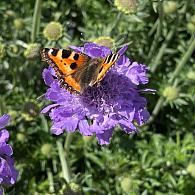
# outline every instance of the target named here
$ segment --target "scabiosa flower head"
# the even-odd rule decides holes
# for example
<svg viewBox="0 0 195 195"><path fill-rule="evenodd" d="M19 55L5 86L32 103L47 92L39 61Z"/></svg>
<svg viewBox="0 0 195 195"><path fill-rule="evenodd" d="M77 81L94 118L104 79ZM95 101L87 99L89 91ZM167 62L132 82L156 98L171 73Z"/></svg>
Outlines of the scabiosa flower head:
<svg viewBox="0 0 195 195"><path fill-rule="evenodd" d="M126 46L117 52L122 55L114 67L97 86L91 87L85 90L83 94L78 96L71 94L60 86L58 80L54 78L53 70L51 68L43 70L43 77L46 84L49 88L45 95L46 99L55 102L42 110L43 114L48 112L53 123L51 128L53 133L57 135L61 134L65 130L68 132L74 132L77 128L83 136L97 135L96 136L100 144L108 144L112 135L114 127L117 125L121 127L126 133L131 133L137 131L134 121L139 125L143 125L149 118L149 114L146 108L147 100L139 94L138 84L146 84L148 81L146 74L147 69L145 65L135 63L131 63L129 59L125 56L123 54L127 48ZM99 57L103 58L111 53L109 48L92 43L87 43L82 47L69 46L77 52L83 52L93 58Z"/></svg>
<svg viewBox="0 0 195 195"><path fill-rule="evenodd" d="M18 175L18 173L14 167L14 162L11 156L13 153L12 147L8 144L7 143L7 142L9 138L9 133L5 128L5 126L9 123L10 117L9 115L5 114L1 117L0 118L0 195L3 190L2 186L7 186L11 185L15 183Z"/></svg>

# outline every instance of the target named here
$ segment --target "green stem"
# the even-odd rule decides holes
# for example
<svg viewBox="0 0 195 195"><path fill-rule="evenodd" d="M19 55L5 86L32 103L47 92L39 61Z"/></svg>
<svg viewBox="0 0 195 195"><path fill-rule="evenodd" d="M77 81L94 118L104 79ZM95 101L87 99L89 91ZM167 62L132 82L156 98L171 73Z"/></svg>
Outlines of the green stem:
<svg viewBox="0 0 195 195"><path fill-rule="evenodd" d="M64 148L65 148L66 155L68 158L70 147L70 145L72 141L73 135L72 133L68 133L66 137Z"/></svg>
<svg viewBox="0 0 195 195"><path fill-rule="evenodd" d="M41 13L41 4L42 0L36 0L34 10L33 21L32 28L31 37L31 41L32 43L35 42L36 36L38 34L39 30L40 19Z"/></svg>
<svg viewBox="0 0 195 195"><path fill-rule="evenodd" d="M148 36L152 36L153 32L154 33L158 26L159 20L159 18L158 18L153 25L148 34Z"/></svg>
<svg viewBox="0 0 195 195"><path fill-rule="evenodd" d="M47 175L49 182L49 191L50 193L54 193L55 189L54 191L54 188L53 175L50 169L48 167L47 171Z"/></svg>
<svg viewBox="0 0 195 195"><path fill-rule="evenodd" d="M64 151L62 143L59 139L57 142L57 144L58 152L62 168L63 176L67 183L69 183L71 179L70 169L68 164L67 157L67 156Z"/></svg>
<svg viewBox="0 0 195 195"><path fill-rule="evenodd" d="M171 76L170 80L169 78L169 83L172 83L173 81L178 75L184 66L191 56L195 49L195 38L193 38L190 42L190 44L187 51L185 53L179 62L179 63L175 69L172 75Z"/></svg>
<svg viewBox="0 0 195 195"><path fill-rule="evenodd" d="M159 50L159 51L155 58L152 62L150 71L152 72L150 73L154 73L156 70L158 66L159 65L163 55L164 55L165 52L169 42L172 38L175 32L175 28L174 28L170 30L167 36L160 49Z"/></svg>
<svg viewBox="0 0 195 195"><path fill-rule="evenodd" d="M152 123L155 118L158 114L162 107L164 102L164 98L162 97L160 97L157 102L154 109L153 110L153 111L149 120L148 123Z"/></svg>
<svg viewBox="0 0 195 195"><path fill-rule="evenodd" d="M156 49L157 45L158 45L160 36L161 36L162 28L163 11L162 3L164 3L160 0L158 0L158 7L159 17L157 23L157 31L155 35L154 40L151 47L148 55L148 59L150 59L151 58L153 54Z"/></svg>

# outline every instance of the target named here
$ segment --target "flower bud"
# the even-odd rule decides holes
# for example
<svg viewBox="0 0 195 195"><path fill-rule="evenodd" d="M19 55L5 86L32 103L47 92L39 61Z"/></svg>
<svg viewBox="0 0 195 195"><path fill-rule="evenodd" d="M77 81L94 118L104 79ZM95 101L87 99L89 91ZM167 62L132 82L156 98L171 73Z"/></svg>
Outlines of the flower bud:
<svg viewBox="0 0 195 195"><path fill-rule="evenodd" d="M26 140L26 136L22 133L17 133L16 138L19 142L24 143Z"/></svg>
<svg viewBox="0 0 195 195"><path fill-rule="evenodd" d="M16 13L14 11L10 10L6 10L5 15L8 17L15 17L16 15Z"/></svg>
<svg viewBox="0 0 195 195"><path fill-rule="evenodd" d="M58 22L49 22L51 23L47 24L43 31L43 33L44 37L48 39L49 40L57 40L61 37L62 37L63 26Z"/></svg>
<svg viewBox="0 0 195 195"><path fill-rule="evenodd" d="M189 71L186 76L188 76L186 77L190 80L195 80L195 71Z"/></svg>
<svg viewBox="0 0 195 195"><path fill-rule="evenodd" d="M81 193L81 187L77 184L72 182L72 183L69 184L69 186L72 191L73 192L78 194Z"/></svg>
<svg viewBox="0 0 195 195"><path fill-rule="evenodd" d="M195 31L195 25L193 23L189 22L188 24L187 22L187 28L189 32L194 33Z"/></svg>
<svg viewBox="0 0 195 195"><path fill-rule="evenodd" d="M25 57L29 59L35 58L35 57L39 56L40 49L41 45L37 43L30 43L32 44L28 44L28 46L24 52Z"/></svg>
<svg viewBox="0 0 195 195"><path fill-rule="evenodd" d="M137 8L138 4L137 0L115 0L115 1L114 3L118 10L122 11L123 12L126 14L130 14L135 12Z"/></svg>
<svg viewBox="0 0 195 195"><path fill-rule="evenodd" d="M165 88L163 92L163 96L168 100L166 101L172 101L178 98L179 94L179 88L173 86L169 86Z"/></svg>
<svg viewBox="0 0 195 195"><path fill-rule="evenodd" d="M120 182L122 190L127 193L129 193L131 191L132 185L132 180L128 177L124 177L123 179L122 177L121 184Z"/></svg>
<svg viewBox="0 0 195 195"><path fill-rule="evenodd" d="M195 33L195 15L194 15L192 16L191 16L190 20L187 24L187 28L189 32L194 33Z"/></svg>
<svg viewBox="0 0 195 195"><path fill-rule="evenodd" d="M114 45L114 39L111 38L107 36L104 36L96 38L93 42L99 45L105 46L109 48L112 48Z"/></svg>
<svg viewBox="0 0 195 195"><path fill-rule="evenodd" d="M18 46L15 44L10 44L8 49L11 50L9 51L15 54L17 54L19 50Z"/></svg>
<svg viewBox="0 0 195 195"><path fill-rule="evenodd" d="M83 136L83 140L85 144L87 144L91 142L93 138L92 136Z"/></svg>
<svg viewBox="0 0 195 195"><path fill-rule="evenodd" d="M178 6L177 2L173 1L166 1L166 3L165 1L163 5L164 13L168 15L173 13L176 12Z"/></svg>
<svg viewBox="0 0 195 195"><path fill-rule="evenodd" d="M43 144L41 148L41 152L46 158L50 158L52 153L53 147L51 144L47 143Z"/></svg>
<svg viewBox="0 0 195 195"><path fill-rule="evenodd" d="M3 58L5 55L5 44L4 44L0 42L0 58Z"/></svg>
<svg viewBox="0 0 195 195"><path fill-rule="evenodd" d="M23 19L19 18L16 18L14 21L14 26L17 30L21 30L24 29L24 23Z"/></svg>
<svg viewBox="0 0 195 195"><path fill-rule="evenodd" d="M194 178L195 178L195 163L190 163L187 168L187 172Z"/></svg>

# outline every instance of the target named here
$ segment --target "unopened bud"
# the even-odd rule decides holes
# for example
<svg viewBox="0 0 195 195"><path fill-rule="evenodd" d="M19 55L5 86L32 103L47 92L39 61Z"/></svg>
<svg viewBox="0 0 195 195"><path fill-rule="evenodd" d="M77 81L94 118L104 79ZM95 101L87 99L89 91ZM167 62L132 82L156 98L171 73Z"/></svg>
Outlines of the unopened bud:
<svg viewBox="0 0 195 195"><path fill-rule="evenodd" d="M172 101L178 98L179 94L179 88L173 86L169 86L165 88L163 92L163 95L168 101Z"/></svg>
<svg viewBox="0 0 195 195"><path fill-rule="evenodd" d="M163 5L164 13L168 15L168 14L172 14L172 13L176 12L177 8L178 7L177 2L173 1L166 1L166 3L165 1Z"/></svg>
<svg viewBox="0 0 195 195"><path fill-rule="evenodd" d="M62 38L62 33L63 29L62 25L58 22L50 22L44 29L43 33L44 37L48 39L49 40L58 40L61 36Z"/></svg>

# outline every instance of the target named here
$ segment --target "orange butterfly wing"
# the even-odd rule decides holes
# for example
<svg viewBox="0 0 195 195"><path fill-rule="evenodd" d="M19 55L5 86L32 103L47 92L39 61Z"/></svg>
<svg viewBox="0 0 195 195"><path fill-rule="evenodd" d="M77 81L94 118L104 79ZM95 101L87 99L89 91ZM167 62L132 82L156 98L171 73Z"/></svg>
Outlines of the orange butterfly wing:
<svg viewBox="0 0 195 195"><path fill-rule="evenodd" d="M63 86L68 90L73 93L75 92L76 93L81 91L81 89L79 83L71 76L82 66L84 66L89 59L89 57L87 55L75 52L70 50L64 49L59 49L51 48L53 49L45 48L42 51L41 49L41 54L42 60L47 62L51 67L53 67L60 82L62 86Z"/></svg>

